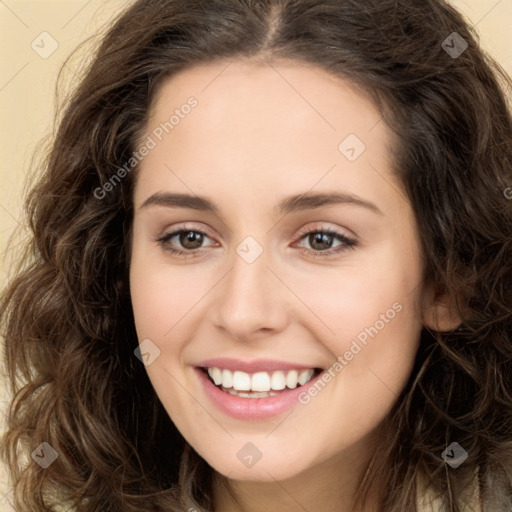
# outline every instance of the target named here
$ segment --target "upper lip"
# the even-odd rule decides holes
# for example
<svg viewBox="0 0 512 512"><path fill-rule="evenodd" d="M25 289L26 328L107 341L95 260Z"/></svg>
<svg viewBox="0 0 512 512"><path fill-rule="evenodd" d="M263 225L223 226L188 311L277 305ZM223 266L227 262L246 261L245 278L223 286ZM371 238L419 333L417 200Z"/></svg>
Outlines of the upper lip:
<svg viewBox="0 0 512 512"><path fill-rule="evenodd" d="M198 367L209 368L215 367L232 371L242 371L247 373L266 372L285 370L319 368L318 366L275 360L267 359L260 359L251 361L247 361L231 358L216 358L203 361L197 364Z"/></svg>

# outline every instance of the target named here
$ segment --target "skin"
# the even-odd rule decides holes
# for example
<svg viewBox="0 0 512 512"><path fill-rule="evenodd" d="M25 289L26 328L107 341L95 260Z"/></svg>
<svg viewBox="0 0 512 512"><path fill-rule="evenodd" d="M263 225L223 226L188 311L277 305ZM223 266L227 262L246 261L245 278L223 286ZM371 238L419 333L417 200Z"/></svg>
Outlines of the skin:
<svg viewBox="0 0 512 512"><path fill-rule="evenodd" d="M162 85L153 104L143 140L193 95L199 103L142 161L135 185L130 282L138 339L150 338L161 353L146 369L155 390L168 413L188 442L216 470L215 511L308 510L341 511L350 511L358 479L379 441L375 431L392 407L410 375L422 326L449 328L454 323L441 299L424 283L419 234L411 206L394 175L389 157L394 141L373 104L346 81L310 65L285 61L263 64L240 60L196 66L173 76ZM372 326L397 302L402 308L312 400L272 419L249 421L229 417L214 406L201 387L193 366L210 357L232 357L247 360L270 358L328 369L365 328ZM335 192L354 195L377 206L380 213L356 204L334 204L280 215L275 208L287 196L309 192ZM168 205L142 205L152 195L167 192L206 196L218 206L218 214ZM165 248L185 249L177 236L163 245L155 240L178 229L207 231L199 256L176 256ZM322 258L317 254L341 246L335 237L331 247L314 248L305 233L328 228L357 241L357 246ZM349 161L337 148L348 134L356 134L367 148L354 162ZM247 236L252 236L264 251L253 263L247 263L235 250ZM261 451L263 457L250 469L240 462L236 453L249 441ZM373 511L377 510L378 496L373 496ZM227 484L238 504L225 490Z"/></svg>

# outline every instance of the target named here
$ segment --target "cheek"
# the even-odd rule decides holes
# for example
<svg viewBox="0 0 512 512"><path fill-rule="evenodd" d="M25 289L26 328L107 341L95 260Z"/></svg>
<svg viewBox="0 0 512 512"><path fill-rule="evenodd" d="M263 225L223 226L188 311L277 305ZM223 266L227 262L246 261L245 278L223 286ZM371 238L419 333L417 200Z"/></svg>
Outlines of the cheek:
<svg viewBox="0 0 512 512"><path fill-rule="evenodd" d="M137 331L140 339L153 336L158 339L163 339L180 319L186 317L188 313L201 298L205 295L209 288L207 276L203 271L201 276L189 266L170 265L165 262L165 258L148 255L143 250L134 248L130 268L130 280L131 298Z"/></svg>
<svg viewBox="0 0 512 512"><path fill-rule="evenodd" d="M357 264L352 264L309 275L305 274L295 277L294 288L299 296L307 298L307 304L325 327L317 329L317 334L330 349L332 353L338 355L350 349L350 345L353 340L358 340L363 347L369 345L369 341L374 339L387 340L385 346L398 349L402 344L408 345L412 335L418 332L421 324L418 308L421 278L422 271L413 251L405 251L395 245L388 244L378 251L357 258Z"/></svg>
<svg viewBox="0 0 512 512"><path fill-rule="evenodd" d="M135 247L132 256L130 270L130 281L132 305L135 319L135 324L139 342L148 338L159 348L160 354L145 369L153 387L173 421L182 432L186 432L188 441L195 445L199 441L194 437L195 431L189 427L195 421L199 421L206 431L210 430L215 431L215 426L209 421L204 409L197 403L190 399L190 395L186 392L188 375L183 374L181 357L189 339L190 319L195 311L194 307L209 287L204 282L204 275L201 279L180 267L172 267L157 260L140 248Z"/></svg>
<svg viewBox="0 0 512 512"><path fill-rule="evenodd" d="M361 430L369 430L375 427L386 415L404 387L410 375L418 346L422 323L417 310L421 291L422 267L416 256L417 252L406 249L396 244L389 244L367 258L360 258L357 265L340 269L321 279L310 282L299 292L308 297L308 304L331 332L321 326L315 331L317 336L332 355L331 376L325 386L319 385L318 393L322 398L316 398L317 389L303 398L312 419L324 413L323 407L327 403L336 403L337 407L328 411L335 424L342 426L347 436L356 439ZM330 432L328 437L337 438L335 432ZM313 419L310 427L315 428Z"/></svg>
<svg viewBox="0 0 512 512"><path fill-rule="evenodd" d="M422 325L417 313L419 268L412 265L406 268L404 259L396 257L365 268L364 272L354 268L348 272L340 274L338 279L326 279L324 287L318 287L308 294L308 304L329 327L335 335L320 327L315 331L318 338L331 353L333 362L324 381L300 397L304 410L304 432L322 428L321 442L314 448L320 453L334 453L358 441L363 433L369 433L380 423L396 401L407 382L413 366ZM329 421L319 428L317 418L329 417Z"/></svg>

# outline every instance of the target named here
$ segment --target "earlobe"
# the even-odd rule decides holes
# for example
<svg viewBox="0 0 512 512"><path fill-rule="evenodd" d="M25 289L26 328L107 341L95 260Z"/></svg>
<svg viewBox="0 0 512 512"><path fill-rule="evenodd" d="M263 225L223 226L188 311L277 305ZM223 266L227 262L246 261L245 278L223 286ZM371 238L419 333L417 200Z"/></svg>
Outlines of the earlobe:
<svg viewBox="0 0 512 512"><path fill-rule="evenodd" d="M423 322L424 326L432 330L440 332L445 332L454 330L461 325L462 320L457 310L456 304L450 298L447 293L443 293L431 286L427 290L424 298L423 307Z"/></svg>

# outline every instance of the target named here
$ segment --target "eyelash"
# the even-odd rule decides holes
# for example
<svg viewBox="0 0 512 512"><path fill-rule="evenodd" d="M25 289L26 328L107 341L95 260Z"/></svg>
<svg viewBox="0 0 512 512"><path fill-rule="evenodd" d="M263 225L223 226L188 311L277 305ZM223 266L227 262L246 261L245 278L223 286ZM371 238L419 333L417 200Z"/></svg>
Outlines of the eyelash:
<svg viewBox="0 0 512 512"><path fill-rule="evenodd" d="M340 254L348 250L353 250L358 246L358 241L342 234L329 228L323 229L313 229L305 232L299 235L299 241L312 234L325 234L331 236L343 244L334 249L330 249L323 251L316 251L304 248L300 248L301 252L307 256L320 257L327 257L336 254ZM176 256L193 257L200 256L202 252L201 248L192 250L183 250L170 247L167 242L175 236L180 234L189 232L198 233L206 237L211 238L205 231L195 228L181 228L170 233L154 239L158 243L167 251Z"/></svg>

